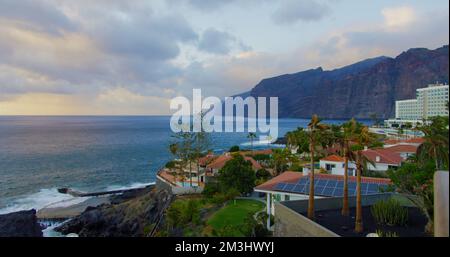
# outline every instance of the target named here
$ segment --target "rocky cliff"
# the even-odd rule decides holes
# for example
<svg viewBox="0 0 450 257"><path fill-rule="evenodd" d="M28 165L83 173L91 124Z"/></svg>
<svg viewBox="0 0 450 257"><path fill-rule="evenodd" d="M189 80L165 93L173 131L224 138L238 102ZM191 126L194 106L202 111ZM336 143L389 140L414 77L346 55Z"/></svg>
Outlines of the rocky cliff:
<svg viewBox="0 0 450 257"><path fill-rule="evenodd" d="M250 95L255 97L262 96L266 97L279 96L279 117L310 118L314 113L324 118L368 118L372 113L376 113L380 118L388 118L394 116L396 100L415 98L415 90L426 86L431 83L449 81L449 52L448 45L434 50L419 48L411 49L402 53L395 58L381 57L366 60L341 68L325 72L321 67L293 74L289 74L263 80L250 91Z"/></svg>
<svg viewBox="0 0 450 257"><path fill-rule="evenodd" d="M166 191L156 189L138 196L128 197L114 200L111 204L106 204L96 207L90 207L80 215L59 226L55 230L64 234L74 233L81 237L139 237L146 236L151 230L157 221L159 216L166 206L167 201L170 201L170 194Z"/></svg>
<svg viewBox="0 0 450 257"><path fill-rule="evenodd" d="M6 214L0 215L0 237L43 237L42 228L38 222L36 216L36 212L33 208L32 210L22 211Z"/></svg>

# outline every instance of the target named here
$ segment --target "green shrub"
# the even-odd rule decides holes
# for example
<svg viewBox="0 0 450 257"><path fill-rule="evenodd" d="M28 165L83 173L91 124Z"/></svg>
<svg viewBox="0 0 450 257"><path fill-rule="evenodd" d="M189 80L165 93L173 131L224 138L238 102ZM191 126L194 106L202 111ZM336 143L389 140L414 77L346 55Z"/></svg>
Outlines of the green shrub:
<svg viewBox="0 0 450 257"><path fill-rule="evenodd" d="M176 162L174 161L170 161L166 163L165 166L166 168L171 169L175 168L176 166Z"/></svg>
<svg viewBox="0 0 450 257"><path fill-rule="evenodd" d="M240 147L236 145L234 146L232 146L229 151L230 152L236 152L240 151Z"/></svg>
<svg viewBox="0 0 450 257"><path fill-rule="evenodd" d="M391 198L387 200L381 200L377 202L371 207L371 211L374 218L377 223L392 226L398 225L399 226L403 226L407 224L408 218L408 208L401 206L400 202L392 198Z"/></svg>
<svg viewBox="0 0 450 257"><path fill-rule="evenodd" d="M219 187L220 186L216 183L211 182L206 184L202 193L205 197L210 198L214 196L214 195L220 191Z"/></svg>
<svg viewBox="0 0 450 257"><path fill-rule="evenodd" d="M265 169L261 168L263 169L259 169L256 173L256 178L259 179L264 179L266 180L271 177L271 176L270 172Z"/></svg>
<svg viewBox="0 0 450 257"><path fill-rule="evenodd" d="M268 154L257 154L253 156L253 159L257 161L267 161L271 159L271 156Z"/></svg>
<svg viewBox="0 0 450 257"><path fill-rule="evenodd" d="M225 202L226 200L226 196L224 194L220 193L216 193L211 199L211 202L214 204L221 204Z"/></svg>
<svg viewBox="0 0 450 257"><path fill-rule="evenodd" d="M297 171L299 172L303 170L303 166L298 163L293 163L289 169L291 171Z"/></svg>
<svg viewBox="0 0 450 257"><path fill-rule="evenodd" d="M398 233L390 231L376 230L376 235L377 233L379 237L399 237Z"/></svg>

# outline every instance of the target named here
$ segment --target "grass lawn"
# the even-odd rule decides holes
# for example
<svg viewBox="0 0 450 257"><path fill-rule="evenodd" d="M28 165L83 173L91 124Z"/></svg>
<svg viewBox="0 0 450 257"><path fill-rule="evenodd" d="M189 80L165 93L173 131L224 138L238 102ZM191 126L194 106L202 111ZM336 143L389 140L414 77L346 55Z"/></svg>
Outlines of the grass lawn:
<svg viewBox="0 0 450 257"><path fill-rule="evenodd" d="M207 222L207 224L216 230L223 229L226 225L230 225L234 227L239 227L244 224L244 221L248 214L253 214L260 211L264 208L265 204L260 201L239 199L230 201L227 205L216 212L211 217ZM235 231L234 236L243 236L240 231Z"/></svg>

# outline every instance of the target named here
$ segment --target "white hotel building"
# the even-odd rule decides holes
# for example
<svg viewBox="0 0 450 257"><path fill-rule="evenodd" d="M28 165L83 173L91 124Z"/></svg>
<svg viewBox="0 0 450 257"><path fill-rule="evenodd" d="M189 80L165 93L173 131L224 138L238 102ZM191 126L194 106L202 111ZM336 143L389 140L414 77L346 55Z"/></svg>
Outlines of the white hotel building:
<svg viewBox="0 0 450 257"><path fill-rule="evenodd" d="M390 119L385 121L385 125L389 127L394 127L404 125L409 123L413 125L413 126L435 116L448 116L447 103L449 100L449 85L439 84L431 84L424 88L418 88L416 94L416 99L412 99L396 101L395 112L396 116L395 119Z"/></svg>

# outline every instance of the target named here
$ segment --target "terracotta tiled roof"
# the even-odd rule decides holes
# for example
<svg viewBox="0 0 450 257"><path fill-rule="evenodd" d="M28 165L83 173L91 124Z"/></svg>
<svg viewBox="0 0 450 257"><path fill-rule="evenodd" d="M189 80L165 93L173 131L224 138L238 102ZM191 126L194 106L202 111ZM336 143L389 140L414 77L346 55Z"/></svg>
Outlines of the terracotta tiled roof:
<svg viewBox="0 0 450 257"><path fill-rule="evenodd" d="M217 157L212 154L209 154L203 157L199 158L199 165L201 166L205 166L213 161L213 160Z"/></svg>
<svg viewBox="0 0 450 257"><path fill-rule="evenodd" d="M266 149L262 150L248 151L241 151L240 153L244 155L249 155L253 156L255 155L262 154L269 155L273 153L272 149Z"/></svg>
<svg viewBox="0 0 450 257"><path fill-rule="evenodd" d="M256 190L273 191L279 191L275 190L275 186L279 183L297 183L299 179L303 178L303 173L287 171L274 178L260 185L255 188ZM391 184L391 180L386 178L361 177L361 183L372 183L387 184ZM315 174L315 179L325 179L344 180L344 175L324 174ZM348 176L349 182L356 182L356 176Z"/></svg>
<svg viewBox="0 0 450 257"><path fill-rule="evenodd" d="M417 137L416 138L406 139L404 140L388 139L384 141L384 144L388 145L405 144L410 144L419 145L423 143L424 143L425 140L423 138Z"/></svg>
<svg viewBox="0 0 450 257"><path fill-rule="evenodd" d="M276 185L277 184L282 182L287 183L295 183L304 175L302 174L304 173L300 172L287 171L275 177L256 187L256 189L263 190L273 190L273 189Z"/></svg>
<svg viewBox="0 0 450 257"><path fill-rule="evenodd" d="M161 170L157 175L169 182L173 185L175 186L179 186L175 183L176 180L174 176L167 170Z"/></svg>
<svg viewBox="0 0 450 257"><path fill-rule="evenodd" d="M232 155L228 154L223 154L225 155L221 155L209 164L208 163L207 168L216 169L221 169L226 163L227 162L233 158ZM245 156L244 159L251 162L252 163L252 167L254 170L258 170L262 168L262 166L252 158L247 156Z"/></svg>
<svg viewBox="0 0 450 257"><path fill-rule="evenodd" d="M321 159L321 161L325 161L338 162L343 162L344 160L343 158L337 155L330 155L326 157Z"/></svg>
<svg viewBox="0 0 450 257"><path fill-rule="evenodd" d="M394 165L400 165L403 160L399 153L395 152L385 149L368 149L363 151L362 150L363 155L375 163L380 163ZM379 157L378 161L377 162L377 157Z"/></svg>
<svg viewBox="0 0 450 257"><path fill-rule="evenodd" d="M398 153L415 153L417 152L418 146L414 145L398 144L400 145L396 145L389 147L385 148L385 150L386 150Z"/></svg>

